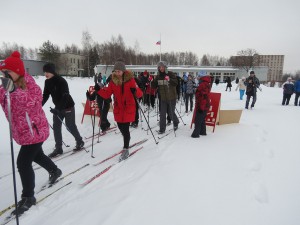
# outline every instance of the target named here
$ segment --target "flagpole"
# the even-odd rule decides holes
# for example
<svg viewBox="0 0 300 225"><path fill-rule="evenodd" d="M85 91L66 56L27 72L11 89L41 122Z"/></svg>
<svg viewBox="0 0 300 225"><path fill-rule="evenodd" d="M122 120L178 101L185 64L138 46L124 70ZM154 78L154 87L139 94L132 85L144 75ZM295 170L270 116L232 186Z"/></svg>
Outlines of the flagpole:
<svg viewBox="0 0 300 225"><path fill-rule="evenodd" d="M161 39L161 32L160 35L160 62L161 60L161 42L162 44Z"/></svg>

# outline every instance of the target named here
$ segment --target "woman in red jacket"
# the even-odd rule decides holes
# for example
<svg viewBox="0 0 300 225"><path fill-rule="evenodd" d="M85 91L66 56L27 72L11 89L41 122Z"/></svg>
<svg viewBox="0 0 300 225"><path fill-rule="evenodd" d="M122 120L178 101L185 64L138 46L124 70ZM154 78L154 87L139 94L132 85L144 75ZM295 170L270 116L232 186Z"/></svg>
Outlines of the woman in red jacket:
<svg viewBox="0 0 300 225"><path fill-rule="evenodd" d="M112 78L107 87L102 88L98 92L99 95L105 99L109 98L113 94L114 103L114 107L113 114L114 112L114 117L123 136L124 145L123 147L123 151L120 157L120 161L126 159L129 155L129 148L130 136L129 127L130 123L135 120L136 104L136 98L142 97L143 93L137 85L134 79L134 77L131 71L126 70L125 63L121 60L117 60L114 66L114 70L112 74Z"/></svg>
<svg viewBox="0 0 300 225"><path fill-rule="evenodd" d="M199 138L201 134L202 135L206 135L206 128L205 119L208 111L210 107L210 100L209 96L211 87L210 85L211 79L209 75L206 75L206 72L202 71L201 70L198 74L199 85L197 89L195 94L196 98L195 107L195 119L194 124L195 122L195 128L191 136L191 137L195 138Z"/></svg>

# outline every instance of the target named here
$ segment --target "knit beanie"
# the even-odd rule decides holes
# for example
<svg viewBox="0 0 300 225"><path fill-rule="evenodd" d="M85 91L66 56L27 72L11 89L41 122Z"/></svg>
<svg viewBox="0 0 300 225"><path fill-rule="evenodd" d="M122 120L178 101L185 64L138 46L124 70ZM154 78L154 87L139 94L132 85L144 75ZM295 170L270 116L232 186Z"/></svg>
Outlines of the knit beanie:
<svg viewBox="0 0 300 225"><path fill-rule="evenodd" d="M167 62L163 61L160 61L157 65L158 69L161 65L162 66L166 68L167 68Z"/></svg>
<svg viewBox="0 0 300 225"><path fill-rule="evenodd" d="M46 72L56 75L55 66L53 63L48 63L44 65L43 68L43 72Z"/></svg>
<svg viewBox="0 0 300 225"><path fill-rule="evenodd" d="M119 70L124 72L126 69L125 64L123 59L117 59L117 61L115 62L113 70Z"/></svg>
<svg viewBox="0 0 300 225"><path fill-rule="evenodd" d="M254 71L251 71L250 74L255 74Z"/></svg>
<svg viewBox="0 0 300 225"><path fill-rule="evenodd" d="M0 64L0 70L1 70L5 69L10 70L14 72L20 76L24 76L25 72L24 64L22 60L21 61L21 56L19 52L18 51L14 51L11 55L2 62Z"/></svg>

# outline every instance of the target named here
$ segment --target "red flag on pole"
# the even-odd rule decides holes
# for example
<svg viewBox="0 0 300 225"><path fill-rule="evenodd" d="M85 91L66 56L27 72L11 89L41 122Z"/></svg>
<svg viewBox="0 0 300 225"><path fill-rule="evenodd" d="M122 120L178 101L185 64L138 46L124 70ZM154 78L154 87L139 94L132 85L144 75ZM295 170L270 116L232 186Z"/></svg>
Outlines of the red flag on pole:
<svg viewBox="0 0 300 225"><path fill-rule="evenodd" d="M156 44L157 45L161 45L161 41L157 41Z"/></svg>

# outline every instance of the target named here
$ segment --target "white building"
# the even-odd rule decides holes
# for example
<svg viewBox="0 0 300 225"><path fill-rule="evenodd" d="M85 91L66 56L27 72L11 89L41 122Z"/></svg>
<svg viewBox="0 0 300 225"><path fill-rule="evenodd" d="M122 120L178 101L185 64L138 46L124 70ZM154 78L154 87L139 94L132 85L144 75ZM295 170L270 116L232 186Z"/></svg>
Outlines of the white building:
<svg viewBox="0 0 300 225"><path fill-rule="evenodd" d="M237 68L232 67L218 66L213 67L193 66L174 66L170 65L167 69L177 74L182 77L184 72L187 72L195 76L199 71L206 71L206 73L210 75L214 75L215 78L219 78L222 83L229 76L233 80L237 78L245 77L249 76L245 70L241 70ZM139 74L147 70L150 74L157 75L157 65L126 65L126 68L134 72L134 74ZM267 81L268 67L264 66L258 66L253 69L257 77L261 81ZM111 74L113 69L113 65L96 65L94 69L95 73L97 74L101 73L107 76Z"/></svg>

